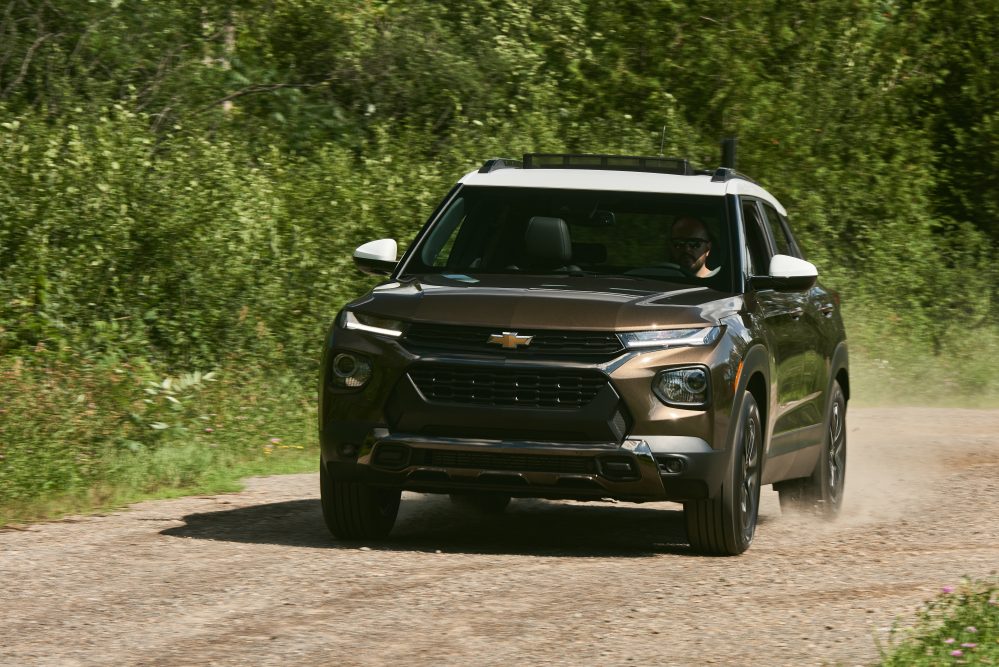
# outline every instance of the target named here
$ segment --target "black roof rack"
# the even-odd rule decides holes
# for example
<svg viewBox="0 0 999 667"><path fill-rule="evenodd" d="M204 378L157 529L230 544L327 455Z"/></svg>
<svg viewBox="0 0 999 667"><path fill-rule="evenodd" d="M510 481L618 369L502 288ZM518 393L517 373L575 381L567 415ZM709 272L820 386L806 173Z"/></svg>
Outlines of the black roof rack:
<svg viewBox="0 0 999 667"><path fill-rule="evenodd" d="M661 173L683 175L692 175L694 171L688 161L683 158L589 154L533 153L523 155L523 169L549 168L594 169L621 171L631 171Z"/></svg>
<svg viewBox="0 0 999 667"><path fill-rule="evenodd" d="M520 168L523 166L520 160L505 158L492 158L487 160L478 171L478 173L489 173L500 169L509 168Z"/></svg>
<svg viewBox="0 0 999 667"><path fill-rule="evenodd" d="M528 153L523 156L523 161L509 158L493 158L486 160L477 173L489 173L502 169L516 168L531 169L599 169L603 170L648 172L681 175L710 175L712 182L725 182L737 178L756 184L752 178L729 167L719 167L715 169L694 169L688 160L682 158L596 154L546 153Z"/></svg>

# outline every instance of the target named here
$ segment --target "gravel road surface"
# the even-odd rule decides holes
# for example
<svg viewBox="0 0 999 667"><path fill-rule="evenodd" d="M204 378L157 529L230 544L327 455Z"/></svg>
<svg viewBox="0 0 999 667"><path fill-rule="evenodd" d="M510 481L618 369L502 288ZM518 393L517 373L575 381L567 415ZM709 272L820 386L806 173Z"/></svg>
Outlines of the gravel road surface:
<svg viewBox="0 0 999 667"><path fill-rule="evenodd" d="M322 525L315 474L251 479L242 493L142 503L114 513L0 531L0 664L9 665L704 665L863 665L878 659L877 646L893 623L910 620L918 605L964 575L983 577L999 568L999 411L902 408L851 410L846 504L840 520L828 524L780 513L776 492L765 488L756 543L737 558L700 558L687 548L679 504L636 505L515 500L504 515L483 518L453 505L444 497L406 494L393 537L386 543L363 546L334 542Z"/></svg>

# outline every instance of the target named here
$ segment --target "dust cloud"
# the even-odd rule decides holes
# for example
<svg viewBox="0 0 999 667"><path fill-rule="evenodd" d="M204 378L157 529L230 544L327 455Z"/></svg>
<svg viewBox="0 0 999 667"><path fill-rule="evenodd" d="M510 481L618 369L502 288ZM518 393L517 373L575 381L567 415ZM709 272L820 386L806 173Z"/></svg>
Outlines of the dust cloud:
<svg viewBox="0 0 999 667"><path fill-rule="evenodd" d="M845 499L842 510L837 520L821 526L820 533L840 531L871 523L915 519L937 500L928 491L948 481L961 485L961 473L972 467L991 466L997 468L995 478L999 479L999 411L963 410L959 409L911 407L907 408L867 408L848 412L848 452ZM809 526L809 530L816 530L810 518L784 514L780 520ZM770 492L772 497L761 500L761 511L779 511L776 492Z"/></svg>

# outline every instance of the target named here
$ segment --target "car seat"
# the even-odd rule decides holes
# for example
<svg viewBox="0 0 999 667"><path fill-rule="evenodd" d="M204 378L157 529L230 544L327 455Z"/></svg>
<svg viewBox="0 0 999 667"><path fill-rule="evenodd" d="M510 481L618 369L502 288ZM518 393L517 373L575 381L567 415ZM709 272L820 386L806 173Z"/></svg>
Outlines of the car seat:
<svg viewBox="0 0 999 667"><path fill-rule="evenodd" d="M580 272L579 267L571 264L573 249L568 227L564 219L555 217L533 216L528 222L525 234L525 259L524 264L527 269L561 272Z"/></svg>

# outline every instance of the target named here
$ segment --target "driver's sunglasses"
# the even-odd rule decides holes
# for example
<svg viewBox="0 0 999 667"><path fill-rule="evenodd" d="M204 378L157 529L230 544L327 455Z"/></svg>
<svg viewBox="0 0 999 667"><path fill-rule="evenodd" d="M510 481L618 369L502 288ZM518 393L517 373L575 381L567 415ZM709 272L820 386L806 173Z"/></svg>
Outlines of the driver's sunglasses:
<svg viewBox="0 0 999 667"><path fill-rule="evenodd" d="M708 243L708 239L694 238L676 238L671 241L673 247L678 249L683 248L691 250L695 250Z"/></svg>

